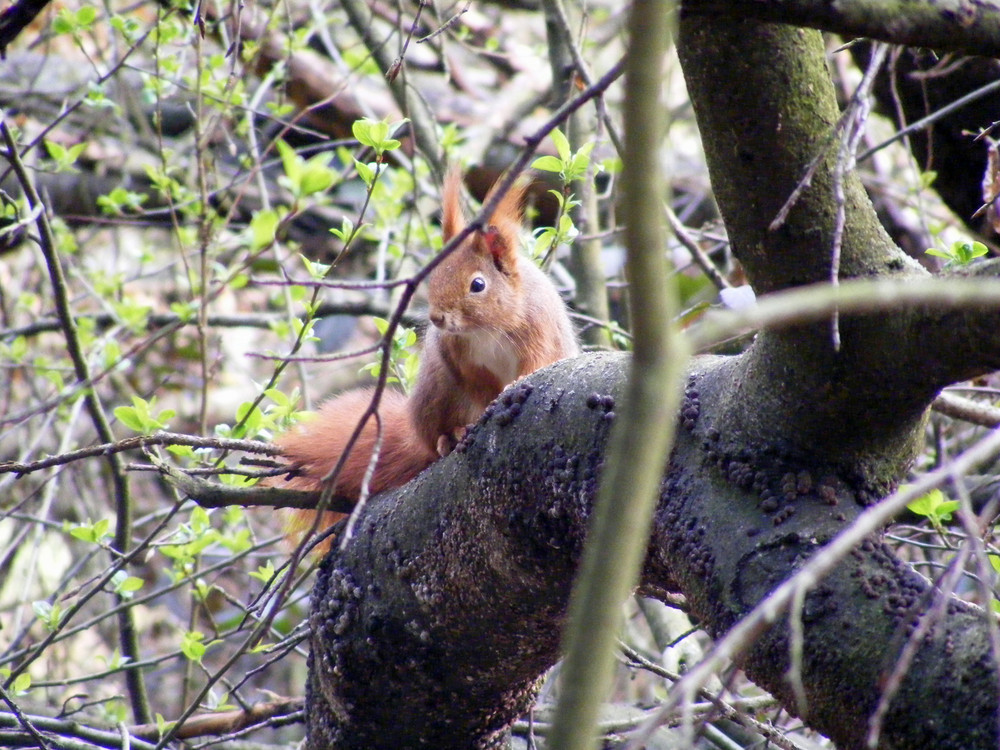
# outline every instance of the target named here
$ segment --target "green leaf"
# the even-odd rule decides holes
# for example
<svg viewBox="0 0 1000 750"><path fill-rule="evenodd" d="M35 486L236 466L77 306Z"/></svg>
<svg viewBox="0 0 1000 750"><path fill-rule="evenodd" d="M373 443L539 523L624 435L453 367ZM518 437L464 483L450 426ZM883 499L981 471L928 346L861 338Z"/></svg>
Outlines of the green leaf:
<svg viewBox="0 0 1000 750"><path fill-rule="evenodd" d="M250 576L259 580L264 583L271 581L275 573L275 568L272 561L268 560L265 565L258 567L257 571L249 571Z"/></svg>
<svg viewBox="0 0 1000 750"><path fill-rule="evenodd" d="M307 271L312 279L319 281L325 278L332 264L325 264L315 261L313 261L304 255L300 254L300 258L302 259Z"/></svg>
<svg viewBox="0 0 1000 750"><path fill-rule="evenodd" d="M951 521L953 512L957 510L960 505L958 501L947 501L938 505L935 511L935 515L940 521L947 522Z"/></svg>
<svg viewBox="0 0 1000 750"><path fill-rule="evenodd" d="M64 13L65 9L61 9L52 22L52 29L55 34L58 35L70 33L74 30L74 25L68 14Z"/></svg>
<svg viewBox="0 0 1000 750"><path fill-rule="evenodd" d="M170 731L177 722L171 721L166 721L162 714L156 712L155 719L158 733L161 738L169 731Z"/></svg>
<svg viewBox="0 0 1000 750"><path fill-rule="evenodd" d="M15 679L11 687L12 694L16 696L21 696L25 694L29 691L31 684L31 678L30 674L26 672L22 672Z"/></svg>
<svg viewBox="0 0 1000 750"><path fill-rule="evenodd" d="M202 658L207 650L207 645L203 643L204 636L201 632L195 631L187 631L183 634L180 649L181 651L189 661L200 663Z"/></svg>
<svg viewBox="0 0 1000 750"><path fill-rule="evenodd" d="M944 501L943 493L938 489L934 489L907 504L907 508L914 513L926 517L933 516L936 508Z"/></svg>
<svg viewBox="0 0 1000 750"><path fill-rule="evenodd" d="M151 412L155 404L155 397L149 402L134 394L131 398L133 407L118 407L114 409L115 416L124 424L131 429L142 434L150 434L157 430L165 429L169 420L175 416L175 412L169 409L160 411L155 417Z"/></svg>
<svg viewBox="0 0 1000 750"><path fill-rule="evenodd" d="M141 578L130 576L123 570L118 570L111 579L112 589L124 599L131 599L134 593L143 587L144 582Z"/></svg>
<svg viewBox="0 0 1000 750"><path fill-rule="evenodd" d="M89 27L97 17L97 8L93 6L82 6L76 13L76 22L82 27Z"/></svg>
<svg viewBox="0 0 1000 750"><path fill-rule="evenodd" d="M90 543L100 544L108 540L111 537L110 530L111 525L109 519L101 519L94 523L80 524L69 528L70 535L79 540Z"/></svg>
<svg viewBox="0 0 1000 750"><path fill-rule="evenodd" d="M545 155L533 160L532 167L539 170L557 173L561 172L563 168L563 163L556 157L549 155Z"/></svg>
<svg viewBox="0 0 1000 750"><path fill-rule="evenodd" d="M15 363L19 363L23 362L28 352L27 340L25 336L21 335L21 336L16 337L10 346L9 353L10 357Z"/></svg>
<svg viewBox="0 0 1000 750"><path fill-rule="evenodd" d="M317 193L324 192L333 186L339 179L339 174L328 166L333 156L332 152L325 152L316 155L304 163L302 172L301 185L301 191L303 195L311 195Z"/></svg>
<svg viewBox="0 0 1000 750"><path fill-rule="evenodd" d="M275 144L281 160L284 172L290 188L294 194L298 195L301 182L302 160L288 143L283 140L277 140Z"/></svg>
<svg viewBox="0 0 1000 750"><path fill-rule="evenodd" d="M52 603L43 600L33 602L32 607L36 616L50 632L54 632L59 628L62 615L61 607L58 602Z"/></svg>
<svg viewBox="0 0 1000 750"><path fill-rule="evenodd" d="M249 224L250 238L250 248L253 253L268 246L274 241L277 229L280 223L280 216L275 209L260 210L253 215Z"/></svg>
<svg viewBox="0 0 1000 750"><path fill-rule="evenodd" d="M206 509L200 506L195 506L191 513L190 519L190 523L193 533L200 534L211 528L210 514Z"/></svg>
<svg viewBox="0 0 1000 750"><path fill-rule="evenodd" d="M565 135L557 128L552 131L550 136L557 150L560 160L564 163L568 162L571 157L571 151L569 142Z"/></svg>
<svg viewBox="0 0 1000 750"><path fill-rule="evenodd" d="M958 501L948 500L942 491L938 489L934 489L908 504L907 508L918 515L926 517L933 523L937 524L951 521L953 512L958 509L959 505Z"/></svg>
<svg viewBox="0 0 1000 750"><path fill-rule="evenodd" d="M385 151L395 150L401 145L400 141L389 137L391 131L393 132L407 120L403 120L390 127L389 123L385 121L375 121L368 118L363 118L352 123L352 133L359 143L373 149L376 153L377 158L380 162Z"/></svg>
<svg viewBox="0 0 1000 750"><path fill-rule="evenodd" d="M354 162L355 168L360 178L361 178L368 188L371 188L374 182L376 173L374 169L367 164L355 159Z"/></svg>
<svg viewBox="0 0 1000 750"><path fill-rule="evenodd" d="M260 431L263 420L263 416L259 408L253 406L253 402L243 402L238 408L236 414L236 423L239 427L235 427L232 434L234 438L240 439L245 438L251 438L257 435Z"/></svg>
<svg viewBox="0 0 1000 750"><path fill-rule="evenodd" d="M347 242L354 230L354 226L352 221L345 217L342 221L341 229L334 228L330 228L330 232L343 242Z"/></svg>
<svg viewBox="0 0 1000 750"><path fill-rule="evenodd" d="M243 528L231 533L220 536L219 543L233 554L239 554L251 548L253 544L249 529ZM250 478L245 477L240 477L245 481Z"/></svg>

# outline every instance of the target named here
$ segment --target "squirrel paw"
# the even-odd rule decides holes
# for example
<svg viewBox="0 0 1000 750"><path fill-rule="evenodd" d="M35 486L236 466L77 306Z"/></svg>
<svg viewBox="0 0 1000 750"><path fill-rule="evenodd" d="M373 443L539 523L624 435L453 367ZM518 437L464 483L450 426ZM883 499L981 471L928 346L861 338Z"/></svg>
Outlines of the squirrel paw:
<svg viewBox="0 0 1000 750"><path fill-rule="evenodd" d="M468 431L468 427L464 426L455 428L450 432L439 435L436 446L437 452L440 457L444 457L450 454L454 449L464 438Z"/></svg>

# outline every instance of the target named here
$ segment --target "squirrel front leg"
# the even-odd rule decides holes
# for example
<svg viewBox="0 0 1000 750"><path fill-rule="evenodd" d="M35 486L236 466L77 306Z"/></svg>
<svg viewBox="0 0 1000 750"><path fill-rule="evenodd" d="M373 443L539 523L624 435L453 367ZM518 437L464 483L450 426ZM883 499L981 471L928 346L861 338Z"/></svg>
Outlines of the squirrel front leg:
<svg viewBox="0 0 1000 750"><path fill-rule="evenodd" d="M425 446L440 456L446 456L464 436L468 425L476 420L482 410L471 399L468 392L468 386L447 362L441 335L436 329L430 328L424 345L420 367L414 388L409 398L411 420Z"/></svg>

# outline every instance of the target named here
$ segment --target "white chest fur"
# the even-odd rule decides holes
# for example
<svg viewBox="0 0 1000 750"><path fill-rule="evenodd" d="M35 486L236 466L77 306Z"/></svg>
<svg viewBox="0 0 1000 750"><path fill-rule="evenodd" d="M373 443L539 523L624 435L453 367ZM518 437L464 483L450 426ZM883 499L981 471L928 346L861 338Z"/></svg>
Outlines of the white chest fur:
<svg viewBox="0 0 1000 750"><path fill-rule="evenodd" d="M503 332L480 329L473 335L465 337L471 363L489 370L504 384L509 384L519 377L520 365L520 360L515 342Z"/></svg>

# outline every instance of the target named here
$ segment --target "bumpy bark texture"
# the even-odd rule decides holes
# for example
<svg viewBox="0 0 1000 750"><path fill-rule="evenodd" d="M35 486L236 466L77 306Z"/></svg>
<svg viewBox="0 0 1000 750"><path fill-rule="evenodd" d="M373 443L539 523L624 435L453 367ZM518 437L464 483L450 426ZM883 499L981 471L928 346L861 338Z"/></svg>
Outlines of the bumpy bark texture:
<svg viewBox="0 0 1000 750"><path fill-rule="evenodd" d="M596 356L569 360L538 373L507 390L449 458L438 463L396 495L371 499L350 545L324 562L314 593L312 655L309 686L309 747L328 747L495 747L503 742L508 725L530 705L540 676L557 659L559 633L613 414L614 395L594 396L574 384L583 383L604 395L622 386L624 362L620 357Z"/></svg>
<svg viewBox="0 0 1000 750"><path fill-rule="evenodd" d="M628 360L624 355L588 355L542 370L504 392L458 450L399 492L370 500L353 538L326 560L318 578L313 607L308 720L310 749L399 747L488 748L502 746L509 723L531 703L541 674L557 660L560 629ZM1000 367L1000 311L941 314L909 310L840 320L841 348L834 348L829 324L762 332L745 354L729 358L701 357L692 363L679 419L682 427L665 475L641 586L646 594L680 589L708 633L722 635L815 551L894 487L918 451L926 409L941 385ZM996 748L999 740L997 658L990 650L986 612L956 600L947 600L873 537L862 544L807 596L803 612L802 702L797 701L788 676L790 645L786 623L776 623L745 657L746 673L843 748L861 748L886 679L911 633L932 618L882 725L880 746L888 748ZM677 43L701 129L718 202L736 251L760 293L828 279L836 208L833 197L835 153L830 150L780 230L767 227L815 155L828 146L837 115L819 34L781 26L686 18ZM840 275L916 277L926 274L889 241L853 174L845 176L846 220Z"/></svg>

